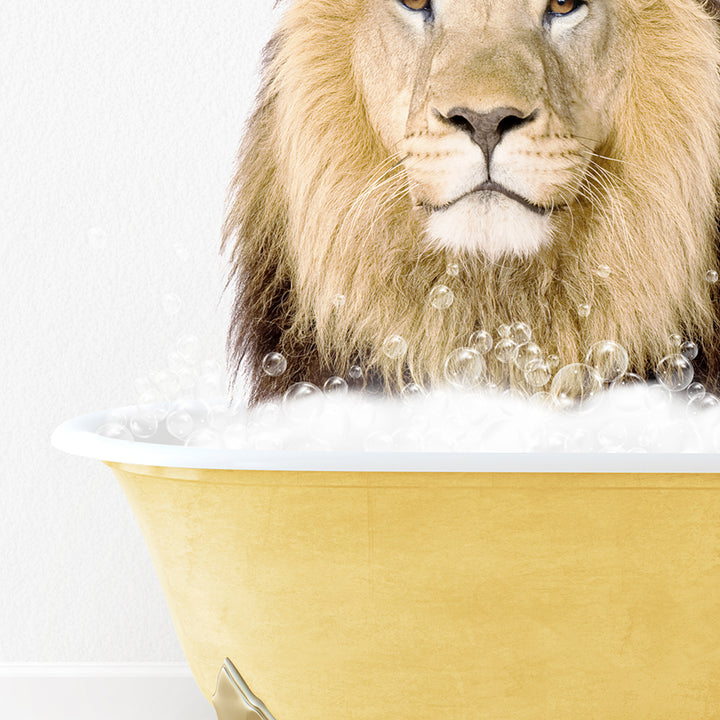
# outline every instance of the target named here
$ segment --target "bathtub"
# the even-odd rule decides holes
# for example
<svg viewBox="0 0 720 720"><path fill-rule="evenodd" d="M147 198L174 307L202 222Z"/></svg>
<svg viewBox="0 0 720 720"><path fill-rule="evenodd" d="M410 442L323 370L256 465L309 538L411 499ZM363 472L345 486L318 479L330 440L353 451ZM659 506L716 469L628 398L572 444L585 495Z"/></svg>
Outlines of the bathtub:
<svg viewBox="0 0 720 720"><path fill-rule="evenodd" d="M108 413L95 413L64 423L52 437L57 449L104 461L116 474L144 535L183 649L197 683L222 720L665 720L707 720L720 718L720 460L717 455L649 455L247 452L190 448L109 439L93 434Z"/></svg>

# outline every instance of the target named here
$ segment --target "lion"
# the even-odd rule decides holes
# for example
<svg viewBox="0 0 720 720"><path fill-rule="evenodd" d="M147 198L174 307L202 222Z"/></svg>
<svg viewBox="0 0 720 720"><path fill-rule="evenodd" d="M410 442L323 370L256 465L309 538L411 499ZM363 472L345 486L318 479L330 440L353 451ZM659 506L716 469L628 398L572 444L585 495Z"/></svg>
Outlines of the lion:
<svg viewBox="0 0 720 720"><path fill-rule="evenodd" d="M424 388L442 382L445 358L481 328L492 332L519 320L532 327L534 342L565 364L582 361L591 344L609 338L627 349L631 372L650 378L658 361L673 351L673 335L693 340L700 348L694 375L710 386L717 386L720 363L718 283L718 195L720 188L720 15L715 5L694 0L366 0L284 0L289 3L266 50L257 104L248 122L230 192L221 248L231 251L228 284L236 292L227 346L232 377L248 374L251 403L273 398L300 380L321 386L332 375L393 393L412 381ZM275 376L263 372L263 358L273 351L285 355L288 370ZM454 302L439 309L427 300L438 285L450 289ZM405 339L400 352L383 352L383 344L394 335Z"/></svg>

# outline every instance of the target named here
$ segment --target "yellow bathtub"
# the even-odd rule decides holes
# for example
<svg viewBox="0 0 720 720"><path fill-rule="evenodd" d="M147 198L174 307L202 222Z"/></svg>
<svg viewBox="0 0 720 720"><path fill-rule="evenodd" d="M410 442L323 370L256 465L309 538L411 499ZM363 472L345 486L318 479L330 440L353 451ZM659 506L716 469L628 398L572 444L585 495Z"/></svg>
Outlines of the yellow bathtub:
<svg viewBox="0 0 720 720"><path fill-rule="evenodd" d="M197 683L222 720L707 720L720 718L720 463L716 455L621 455L337 453L248 452L175 447L112 440L92 434L104 417L98 413L63 424L52 439L57 448L105 461L117 476L145 537L181 643Z"/></svg>

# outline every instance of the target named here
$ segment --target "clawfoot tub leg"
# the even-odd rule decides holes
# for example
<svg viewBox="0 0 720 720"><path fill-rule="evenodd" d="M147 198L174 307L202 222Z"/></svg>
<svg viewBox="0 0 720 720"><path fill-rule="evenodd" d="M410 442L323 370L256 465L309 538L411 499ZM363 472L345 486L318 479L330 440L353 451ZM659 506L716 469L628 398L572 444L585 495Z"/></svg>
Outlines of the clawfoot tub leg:
<svg viewBox="0 0 720 720"><path fill-rule="evenodd" d="M218 675L216 688L212 701L219 720L275 720L262 702L251 691L231 661L227 657Z"/></svg>

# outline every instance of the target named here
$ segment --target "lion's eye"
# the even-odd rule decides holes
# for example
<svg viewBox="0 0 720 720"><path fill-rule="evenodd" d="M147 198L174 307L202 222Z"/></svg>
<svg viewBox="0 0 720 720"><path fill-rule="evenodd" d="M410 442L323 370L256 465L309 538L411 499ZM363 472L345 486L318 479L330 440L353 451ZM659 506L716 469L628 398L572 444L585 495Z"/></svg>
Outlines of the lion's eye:
<svg viewBox="0 0 720 720"><path fill-rule="evenodd" d="M553 15L568 15L579 7L584 3L579 0L549 0L547 12Z"/></svg>
<svg viewBox="0 0 720 720"><path fill-rule="evenodd" d="M399 0L403 5L409 9L415 11L430 11L431 5L430 0Z"/></svg>

